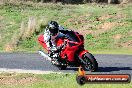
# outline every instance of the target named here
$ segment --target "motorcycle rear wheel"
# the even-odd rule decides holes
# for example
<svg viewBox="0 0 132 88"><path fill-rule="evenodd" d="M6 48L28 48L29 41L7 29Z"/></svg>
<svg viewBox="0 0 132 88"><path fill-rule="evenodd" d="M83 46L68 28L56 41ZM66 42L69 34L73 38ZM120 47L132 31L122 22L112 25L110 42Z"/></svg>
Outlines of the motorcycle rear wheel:
<svg viewBox="0 0 132 88"><path fill-rule="evenodd" d="M86 63L81 66L86 70L90 70L88 71L94 72L98 70L98 64L94 56L90 53L86 53L83 57L83 61Z"/></svg>

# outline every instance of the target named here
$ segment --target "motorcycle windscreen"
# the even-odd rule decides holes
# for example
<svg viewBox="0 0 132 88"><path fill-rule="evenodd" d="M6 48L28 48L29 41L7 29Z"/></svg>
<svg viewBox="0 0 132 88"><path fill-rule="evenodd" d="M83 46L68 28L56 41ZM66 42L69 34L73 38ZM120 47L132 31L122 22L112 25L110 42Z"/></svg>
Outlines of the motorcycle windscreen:
<svg viewBox="0 0 132 88"><path fill-rule="evenodd" d="M69 31L66 35L70 41L79 42L80 42L78 37L77 36L73 31Z"/></svg>
<svg viewBox="0 0 132 88"><path fill-rule="evenodd" d="M65 34L66 37L71 41L76 42L80 42L78 37L75 33L74 31L63 30L59 31L64 34Z"/></svg>

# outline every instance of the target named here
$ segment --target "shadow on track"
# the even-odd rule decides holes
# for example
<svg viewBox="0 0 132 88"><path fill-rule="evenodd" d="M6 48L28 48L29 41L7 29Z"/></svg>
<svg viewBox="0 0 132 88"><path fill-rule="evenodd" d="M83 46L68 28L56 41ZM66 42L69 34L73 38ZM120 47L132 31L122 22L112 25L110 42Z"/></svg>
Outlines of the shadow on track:
<svg viewBox="0 0 132 88"><path fill-rule="evenodd" d="M78 67L69 67L67 68L65 69L67 70L78 71Z"/></svg>
<svg viewBox="0 0 132 88"><path fill-rule="evenodd" d="M98 71L96 72L110 72L115 71L128 70L132 70L132 68L128 67L99 67Z"/></svg>
<svg viewBox="0 0 132 88"><path fill-rule="evenodd" d="M99 67L97 72L110 72L117 71L128 70L132 70L132 68L128 67ZM66 68L65 72L66 70L69 71L67 70L71 71L69 70L74 71L78 71L78 68L76 67L70 67Z"/></svg>

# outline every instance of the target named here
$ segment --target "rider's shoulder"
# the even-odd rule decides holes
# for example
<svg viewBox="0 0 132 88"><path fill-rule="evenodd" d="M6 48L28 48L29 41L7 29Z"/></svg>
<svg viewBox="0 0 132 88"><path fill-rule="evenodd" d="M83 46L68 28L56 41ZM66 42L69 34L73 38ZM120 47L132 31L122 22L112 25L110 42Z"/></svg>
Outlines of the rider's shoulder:
<svg viewBox="0 0 132 88"><path fill-rule="evenodd" d="M65 28L63 26L59 25L59 30L65 30Z"/></svg>
<svg viewBox="0 0 132 88"><path fill-rule="evenodd" d="M45 28L44 33L45 34L49 34L50 32L48 28Z"/></svg>
<svg viewBox="0 0 132 88"><path fill-rule="evenodd" d="M65 31L73 31L70 29L64 28L63 26L59 25L59 31L62 31L60 30Z"/></svg>

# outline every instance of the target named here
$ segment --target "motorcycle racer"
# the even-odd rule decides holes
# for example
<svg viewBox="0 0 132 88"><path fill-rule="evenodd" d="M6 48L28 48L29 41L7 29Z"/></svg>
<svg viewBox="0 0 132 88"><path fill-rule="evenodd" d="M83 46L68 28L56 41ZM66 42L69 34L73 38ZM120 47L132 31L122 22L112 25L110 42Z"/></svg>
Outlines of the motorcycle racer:
<svg viewBox="0 0 132 88"><path fill-rule="evenodd" d="M77 32L75 32L71 30L64 30L64 28L59 25L58 24L56 21L51 21L46 28L44 34L39 35L38 40L42 47L48 51L48 54L40 50L39 53L40 54L46 59L50 61L51 61L51 63L58 67L60 70L64 70L68 67L67 66L73 67L74 65L75 67L82 66L82 68L86 70L90 70L91 72L96 71L97 71L98 67L98 64L95 58L89 51L84 48L84 39L83 35L82 35Z"/></svg>
<svg viewBox="0 0 132 88"><path fill-rule="evenodd" d="M47 47L49 50L48 54L49 56L54 58L55 60L54 64L55 62L55 64L59 64L57 55L60 49L61 48L64 46L57 47L56 42L55 43L57 36L62 32L59 32L59 30L63 30L65 29L61 26L55 21L51 21L47 24L49 25L46 27L43 37L44 35L44 42L46 43ZM64 33L63 36L65 36Z"/></svg>

